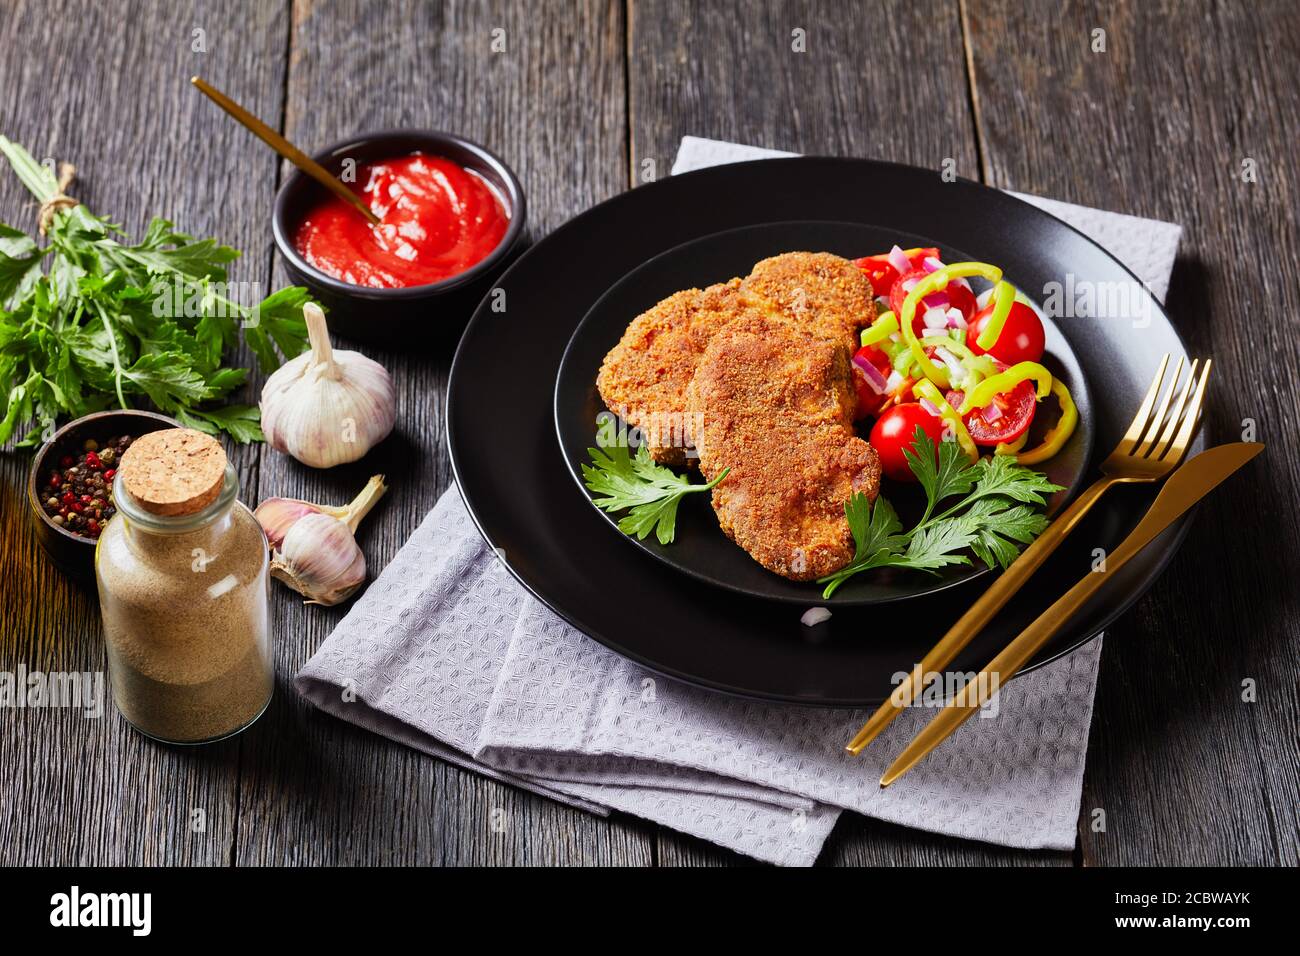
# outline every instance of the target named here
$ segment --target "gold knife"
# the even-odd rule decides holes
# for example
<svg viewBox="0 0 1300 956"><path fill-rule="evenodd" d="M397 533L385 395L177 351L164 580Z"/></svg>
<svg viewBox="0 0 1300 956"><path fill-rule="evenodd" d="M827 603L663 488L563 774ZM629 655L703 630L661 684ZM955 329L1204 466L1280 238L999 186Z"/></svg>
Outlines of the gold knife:
<svg viewBox="0 0 1300 956"><path fill-rule="evenodd" d="M1260 443L1233 443L1212 448L1185 463L1168 478L1150 509L1129 536L1105 558L1104 570L1088 574L1025 629L940 711L939 715L918 734L881 777L880 785L885 788L907 772L997 693L999 686L1011 678L1110 577L1205 495L1263 450Z"/></svg>

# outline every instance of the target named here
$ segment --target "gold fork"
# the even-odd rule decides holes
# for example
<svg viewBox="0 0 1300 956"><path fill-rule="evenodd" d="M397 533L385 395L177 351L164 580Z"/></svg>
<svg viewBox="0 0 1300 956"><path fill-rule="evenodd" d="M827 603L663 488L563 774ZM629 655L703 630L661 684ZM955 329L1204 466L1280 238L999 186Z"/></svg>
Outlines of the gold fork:
<svg viewBox="0 0 1300 956"><path fill-rule="evenodd" d="M956 623L900 684L846 747L849 753L857 755L913 700L924 684L925 676L946 668L1056 549L1103 494L1118 483L1156 481L1164 477L1178 465L1188 450L1200 411L1212 361L1207 359L1197 377L1198 361L1193 361L1182 389L1177 388L1184 360L1180 357L1157 408L1156 402L1170 358L1165 354L1142 403L1120 443L1101 466L1102 477L1078 496L989 588Z"/></svg>

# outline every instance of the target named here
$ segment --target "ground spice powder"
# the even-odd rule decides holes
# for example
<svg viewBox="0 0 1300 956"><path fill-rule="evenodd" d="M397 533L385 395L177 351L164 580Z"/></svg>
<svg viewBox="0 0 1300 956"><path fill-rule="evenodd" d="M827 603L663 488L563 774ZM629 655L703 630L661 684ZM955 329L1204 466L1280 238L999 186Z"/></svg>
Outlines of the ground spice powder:
<svg viewBox="0 0 1300 956"><path fill-rule="evenodd" d="M120 510L101 533L96 556L96 570L114 699L120 711L139 730L163 741L193 743L215 740L241 730L259 716L271 698L274 680L269 628L268 548L261 527L248 509L236 500L237 480L218 441L191 429L172 429L141 436L122 458L114 492Z"/></svg>

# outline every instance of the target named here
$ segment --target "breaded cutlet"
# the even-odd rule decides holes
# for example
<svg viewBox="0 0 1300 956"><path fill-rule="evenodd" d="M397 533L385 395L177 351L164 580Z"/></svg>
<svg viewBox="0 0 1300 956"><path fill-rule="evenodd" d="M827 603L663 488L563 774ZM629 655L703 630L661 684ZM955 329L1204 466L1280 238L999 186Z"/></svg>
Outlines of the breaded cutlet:
<svg viewBox="0 0 1300 956"><path fill-rule="evenodd" d="M701 355L712 337L732 320L761 316L792 324L853 349L858 331L875 319L871 283L853 262L827 253L793 252L760 261L748 277L700 289L689 289L669 297L632 320L619 343L606 356L597 377L597 387L608 408L641 430L655 460L666 464L686 464L692 443L690 431L699 411L688 407L686 390Z"/></svg>
<svg viewBox="0 0 1300 956"><path fill-rule="evenodd" d="M799 326L819 331L842 342L851 352L856 350L858 333L875 319L874 293L870 282L856 263L829 253L792 252L761 260L741 283L741 299L756 309L785 319Z"/></svg>
<svg viewBox="0 0 1300 956"><path fill-rule="evenodd" d="M698 361L713 335L732 320L756 314L740 300L740 278L706 288L683 290L663 300L632 321L619 342L606 356L597 377L597 387L606 406L630 425L639 428L655 460L667 464L685 465L690 439L685 393Z"/></svg>
<svg viewBox="0 0 1300 956"><path fill-rule="evenodd" d="M695 434L701 472L710 481L729 468L729 474L712 490L712 502L724 532L767 569L793 580L811 580L836 571L852 560L854 545L843 507L855 490L876 499L882 469L872 446L854 434L852 422L855 403L849 354L843 345L787 322L766 316L736 320L716 333L702 355L688 389L689 406L702 411L702 426Z"/></svg>

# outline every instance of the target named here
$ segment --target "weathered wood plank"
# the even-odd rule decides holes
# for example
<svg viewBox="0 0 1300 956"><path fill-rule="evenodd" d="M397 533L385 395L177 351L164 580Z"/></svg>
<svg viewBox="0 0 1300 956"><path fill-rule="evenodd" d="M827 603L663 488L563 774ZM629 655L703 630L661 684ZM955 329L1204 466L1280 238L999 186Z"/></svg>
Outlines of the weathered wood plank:
<svg viewBox="0 0 1300 956"><path fill-rule="evenodd" d="M99 214L109 215L137 235L152 215L167 216L189 233L214 236L246 253L231 269L232 281L265 283L269 276L270 237L266 217L274 188L275 162L245 146L244 135L191 90L186 77L200 72L263 116L280 115L288 12L284 4L259 4L233 16L217 4L178 5L153 1L132 3L128 16L110 4L18 2L5 7L5 55L0 56L0 85L5 97L2 132L39 156L74 162L81 173L71 192ZM5 768L0 814L0 862L7 864L212 864L230 861L237 816L238 741L194 751L157 746L129 728L108 700L102 719L85 719L75 710L6 710L0 713L0 768ZM28 527L23 488L30 457L26 452L0 452L3 511L0 573L6 599L0 603L0 670L105 671L105 661L96 600L47 564ZM0 166L0 218L29 230L34 226L34 204L4 163ZM255 472L255 451L235 454L246 483ZM197 808L206 816L204 832L190 832L190 815Z"/></svg>
<svg viewBox="0 0 1300 956"><path fill-rule="evenodd" d="M706 4L636 0L630 7L629 92L633 174L639 178L652 158L657 175L667 175L682 135L696 135L809 154L856 155L940 168L950 158L956 174L978 179L979 168L970 113L958 5L954 2L823 5L792 2L735 2ZM922 835L872 821L845 818L837 827L820 862L845 865L1034 862L1041 857ZM714 865L743 862L739 857L665 830L659 834L658 859L663 865ZM1050 854L1051 861L1069 863L1069 854Z"/></svg>
<svg viewBox="0 0 1300 956"><path fill-rule="evenodd" d="M845 812L831 833L817 862L818 866L880 867L893 866L938 867L942 866L1069 867L1074 861L1071 854L1054 851L1023 851L928 833ZM750 865L753 861L706 842L662 829L658 835L657 861L660 866L727 866Z"/></svg>
<svg viewBox="0 0 1300 956"><path fill-rule="evenodd" d="M296 3L285 116L287 136L309 151L360 131L401 125L459 131L497 151L519 174L527 192L531 236L540 236L583 209L621 189L626 180L622 5L615 3L565 4ZM457 769L323 716L298 700L287 681L326 636L342 611L304 607L277 586L275 610L282 692L244 746L237 859L240 863L588 863L650 863L650 828L623 817L611 823ZM367 349L391 370L399 387L399 433L357 465L316 473L268 450L263 456L258 496L285 495L317 500L346 501L373 472L386 472L392 488L359 536L373 574L386 564L449 483L442 405L450 356ZM492 53L493 29L504 29L505 53ZM501 809L502 833L492 828L492 810Z"/></svg>
<svg viewBox="0 0 1300 956"><path fill-rule="evenodd" d="M1073 865L1072 854L1055 851L1027 851L942 836L854 815L845 815L834 830L819 861L819 865L864 867L895 866L937 867L954 866L1004 867L1068 867Z"/></svg>
<svg viewBox="0 0 1300 956"><path fill-rule="evenodd" d="M634 0L630 9L629 85L633 171L640 178L645 159L654 159L658 175L667 175L682 135L694 135L810 154L865 156L941 169L945 159L953 159L955 174L975 179L979 173L969 106L958 9L955 0L828 5L805 2L729 2L697 4L667 0Z"/></svg>
<svg viewBox="0 0 1300 956"><path fill-rule="evenodd" d="M1300 572L1300 498L1292 465L1300 456L1292 398L1300 387L1296 322L1300 293L1292 276L1299 249L1293 215L1300 201L1293 137L1300 115L1294 84L1300 72L1300 9L1291 3L1063 4L968 1L966 15L985 168L991 184L1181 223L1186 231L1167 306L1192 352L1215 361L1206 426L1213 442L1238 440L1250 421L1270 451L1203 506L1182 551L1153 591L1108 633L1099 684L1080 829L1086 864L1295 864L1300 854L1295 808L1300 796L1295 740L1300 616L1294 581ZM1242 702L1244 680L1257 687L1258 703ZM1106 832L1093 832L1093 810L1105 810ZM1093 52L1094 30L1105 30L1105 52Z"/></svg>

